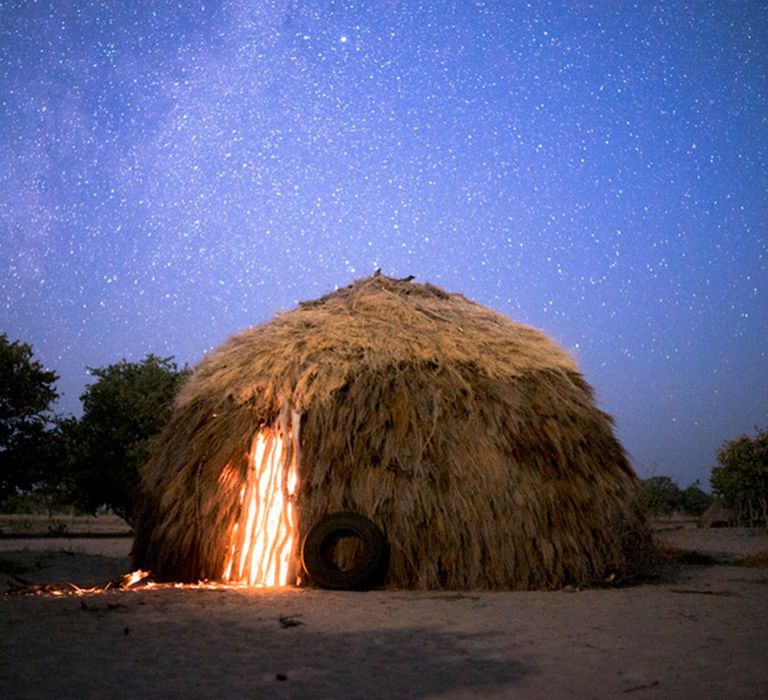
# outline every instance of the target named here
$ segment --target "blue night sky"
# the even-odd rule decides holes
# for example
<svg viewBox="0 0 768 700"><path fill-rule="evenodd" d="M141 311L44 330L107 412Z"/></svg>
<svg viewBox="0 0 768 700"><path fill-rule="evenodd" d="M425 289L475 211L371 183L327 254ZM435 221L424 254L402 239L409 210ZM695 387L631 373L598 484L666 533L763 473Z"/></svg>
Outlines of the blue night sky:
<svg viewBox="0 0 768 700"><path fill-rule="evenodd" d="M525 2L415 1L49 2L0 2L0 330L32 344L38 358L60 374L61 411L78 413L88 367L141 359L150 352L194 364L231 334L378 269L391 276L415 275L541 329L573 352L642 476L666 473L685 486L699 477L706 483L718 446L726 439L768 424L768 11L766 2Z"/></svg>

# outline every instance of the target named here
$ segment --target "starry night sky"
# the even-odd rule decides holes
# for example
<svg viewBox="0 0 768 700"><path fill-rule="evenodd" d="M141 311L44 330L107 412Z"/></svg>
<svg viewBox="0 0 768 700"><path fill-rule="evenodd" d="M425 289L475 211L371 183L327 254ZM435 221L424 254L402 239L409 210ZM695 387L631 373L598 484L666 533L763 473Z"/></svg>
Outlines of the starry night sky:
<svg viewBox="0 0 768 700"><path fill-rule="evenodd" d="M78 413L88 367L141 359L150 352L192 364L230 335L376 270L436 284L545 331L574 353L642 475L669 474L682 486L707 477L722 440L768 425L768 10L766 2L593 2L412 1L52 2L0 1L0 330L32 344L38 358L60 374L61 411Z"/></svg>

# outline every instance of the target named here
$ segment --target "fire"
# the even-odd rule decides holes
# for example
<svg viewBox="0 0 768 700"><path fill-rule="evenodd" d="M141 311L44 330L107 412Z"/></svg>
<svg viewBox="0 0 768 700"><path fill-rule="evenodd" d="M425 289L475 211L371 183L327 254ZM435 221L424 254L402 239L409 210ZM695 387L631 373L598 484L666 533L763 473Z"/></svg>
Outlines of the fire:
<svg viewBox="0 0 768 700"><path fill-rule="evenodd" d="M126 589L130 588L150 576L150 572L139 569L124 575L119 587L122 589Z"/></svg>
<svg viewBox="0 0 768 700"><path fill-rule="evenodd" d="M7 593L19 594L50 595L58 597L72 595L81 597L85 595L103 593L109 590L118 590L123 591L136 590L137 584L144 582L144 587L153 587L153 582L145 581L151 573L141 570L135 570L109 582L102 586L82 587L70 582L65 585L49 584L39 584L28 581L16 576L11 577L16 580L9 581L10 586Z"/></svg>
<svg viewBox="0 0 768 700"><path fill-rule="evenodd" d="M240 515L232 528L228 548L228 553L222 580L257 586L284 586L296 579L293 557L297 526L297 520L293 501L297 485L296 455L289 437L287 446L278 430L262 428L254 438L249 455L246 481L240 492ZM225 468L222 479L231 477Z"/></svg>

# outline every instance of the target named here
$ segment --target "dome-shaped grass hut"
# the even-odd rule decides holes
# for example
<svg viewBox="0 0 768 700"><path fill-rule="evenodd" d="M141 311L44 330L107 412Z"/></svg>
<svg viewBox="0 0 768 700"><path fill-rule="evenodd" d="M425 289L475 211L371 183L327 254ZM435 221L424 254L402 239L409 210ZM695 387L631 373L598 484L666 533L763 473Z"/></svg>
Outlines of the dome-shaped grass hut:
<svg viewBox="0 0 768 700"><path fill-rule="evenodd" d="M540 332L438 287L376 274L234 336L200 363L179 394L173 415L144 471L134 546L134 563L164 580L229 580L271 585L302 582L299 545L307 531L327 514L350 510L368 517L385 532L389 547L387 587L426 589L543 589L585 584L635 570L635 546L646 533L631 504L635 477L613 432L611 418L596 407L592 392L571 357Z"/></svg>

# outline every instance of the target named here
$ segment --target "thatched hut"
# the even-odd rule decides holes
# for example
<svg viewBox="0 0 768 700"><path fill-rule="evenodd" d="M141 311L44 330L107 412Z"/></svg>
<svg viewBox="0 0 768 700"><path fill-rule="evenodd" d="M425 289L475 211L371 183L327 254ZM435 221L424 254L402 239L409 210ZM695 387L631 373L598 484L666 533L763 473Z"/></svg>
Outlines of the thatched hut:
<svg viewBox="0 0 768 700"><path fill-rule="evenodd" d="M646 531L631 506L635 477L614 434L610 417L595 406L593 393L570 356L540 332L438 287L376 275L276 316L274 320L234 336L202 361L179 394L173 416L144 471L134 551L135 564L161 578L179 580L220 579L289 584L301 579L298 546L307 530L324 515L347 510L367 516L385 532L390 550L386 586L396 588L498 589L555 588L568 583L582 585L613 575L624 576L636 566L633 547ZM266 550L265 561L255 562L254 550Z"/></svg>
<svg viewBox="0 0 768 700"><path fill-rule="evenodd" d="M715 500L699 518L697 524L701 528L719 528L733 526L737 521L737 515L734 509L728 507L721 501Z"/></svg>

